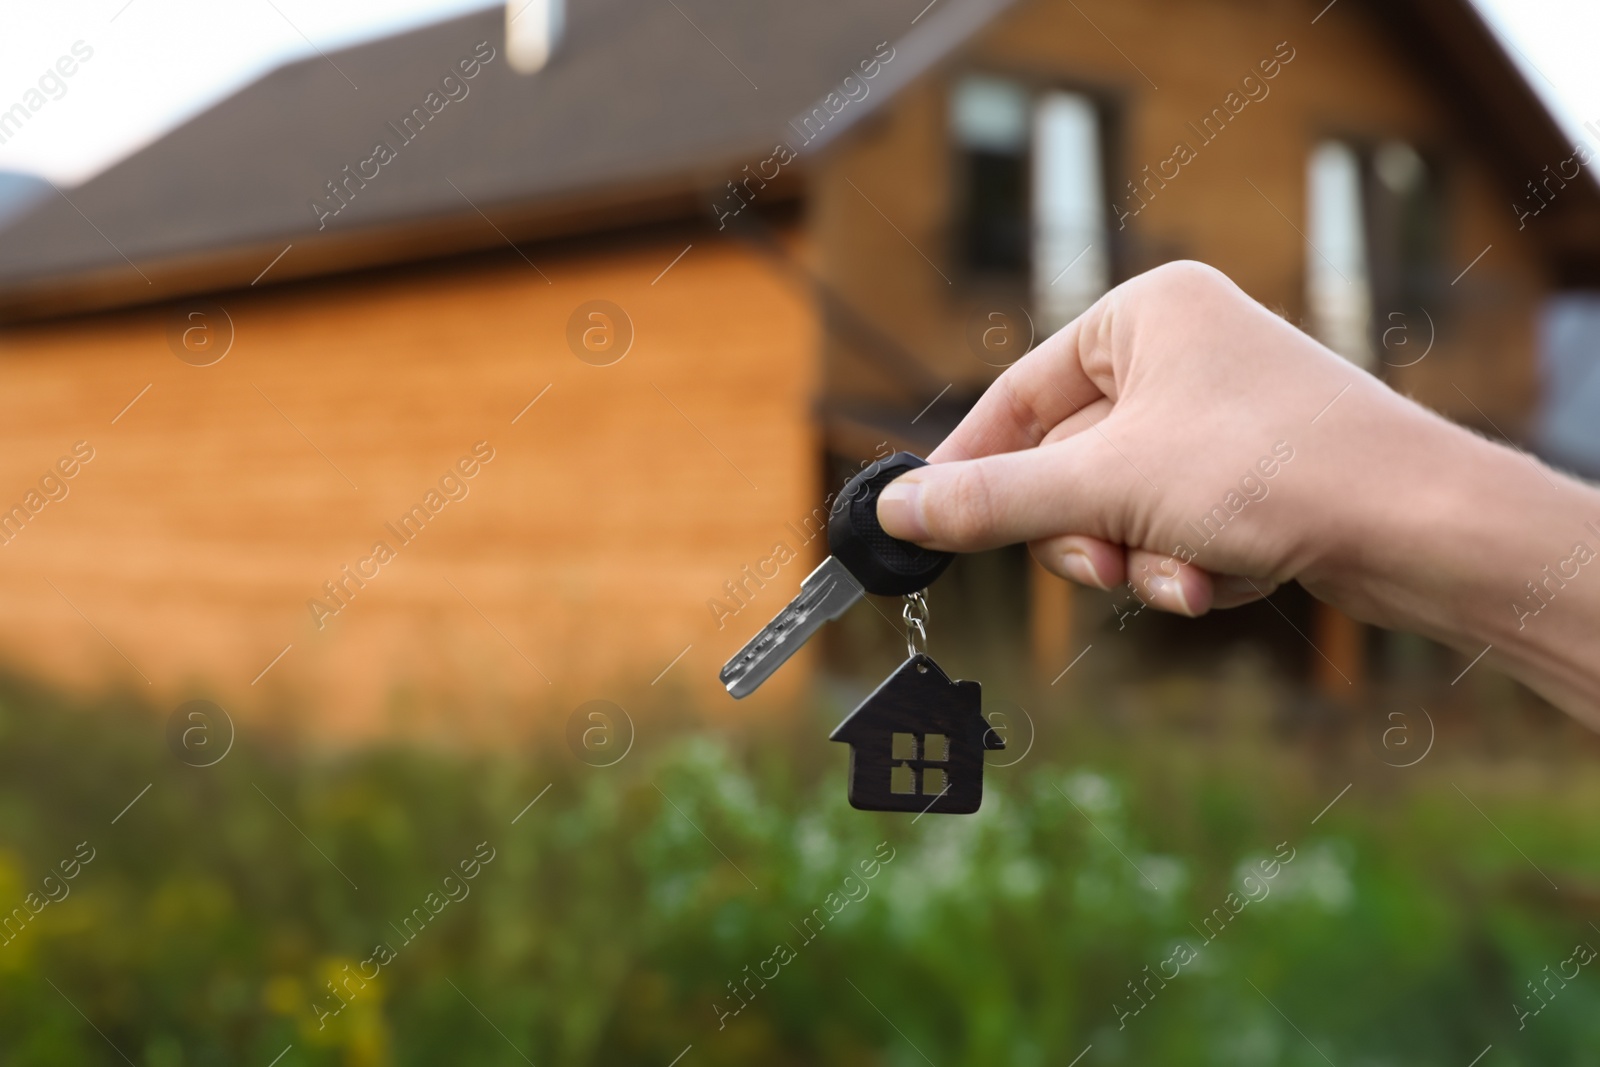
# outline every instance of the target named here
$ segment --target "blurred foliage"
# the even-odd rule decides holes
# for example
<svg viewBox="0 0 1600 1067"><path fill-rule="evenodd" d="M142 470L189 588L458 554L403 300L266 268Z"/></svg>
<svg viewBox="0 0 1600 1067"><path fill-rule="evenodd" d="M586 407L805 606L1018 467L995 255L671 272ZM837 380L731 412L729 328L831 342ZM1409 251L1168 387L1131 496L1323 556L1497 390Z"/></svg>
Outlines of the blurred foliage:
<svg viewBox="0 0 1600 1067"><path fill-rule="evenodd" d="M1520 1029L1514 1004L1536 1004L1525 983L1547 977L1583 941L1600 947L1600 782L1592 743L1547 716L1508 736L1532 712L1502 710L1482 722L1441 709L1437 749L1412 768L1385 767L1357 721L1247 670L1210 679L1168 678L1054 699L1032 750L1014 767L990 767L980 815L913 819L853 812L844 802L844 749L821 739L837 708L807 710L764 732L731 733L654 716L630 757L607 769L579 763L560 738L497 752L458 751L406 742L329 753L243 729L229 756L211 768L186 767L167 748L164 716L128 698L78 702L13 681L0 688L0 909L62 891L0 949L0 1062L23 1064L442 1064L671 1064L765 1064L1067 1064L1092 1044L1081 1064L1466 1065L1492 1043L1485 1067L1596 1063L1600 1037L1600 968L1586 968ZM1200 926L1282 842L1295 858L1208 943ZM1183 940L1200 954L1133 1016L1132 990ZM394 953L376 978L351 980L381 941ZM94 856L64 880L81 842ZM459 865L492 852L469 881Z"/></svg>

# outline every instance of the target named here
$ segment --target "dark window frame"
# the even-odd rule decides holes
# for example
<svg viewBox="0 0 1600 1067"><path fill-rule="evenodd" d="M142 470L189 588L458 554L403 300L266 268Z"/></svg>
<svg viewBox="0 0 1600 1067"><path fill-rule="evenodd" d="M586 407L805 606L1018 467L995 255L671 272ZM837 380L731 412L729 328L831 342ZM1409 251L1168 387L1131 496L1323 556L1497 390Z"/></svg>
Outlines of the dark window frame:
<svg viewBox="0 0 1600 1067"><path fill-rule="evenodd" d="M1056 91L1076 94L1087 98L1095 108L1099 143L1102 218L1109 236L1109 285L1125 279L1126 254L1115 226L1113 178L1126 146L1127 91L1055 71L1025 67L976 64L955 68L943 82L940 100L950 197L946 212L945 257L953 266L953 286L958 296L1003 294L1031 307L1032 282L1033 196L1034 153L1031 106L1041 94ZM1024 262L1018 271L992 271L973 268L967 258L964 233L966 208L970 194L966 163L970 155L957 138L952 121L958 84L972 76L1012 82L1023 90L1030 104L1029 129L1022 157L1022 200L1026 216Z"/></svg>
<svg viewBox="0 0 1600 1067"><path fill-rule="evenodd" d="M1383 378L1408 363L1384 343L1388 330L1403 326L1410 338L1435 337L1456 319L1457 304L1448 269L1449 239L1458 222L1455 175L1459 172L1456 156L1434 140L1394 133L1334 127L1318 131L1307 141L1306 161L1320 144L1338 142L1352 151L1358 161L1362 202L1362 222L1372 307L1369 342L1376 359L1372 372ZM1379 175L1376 162L1379 151L1389 143L1405 143L1420 157L1425 169L1425 195L1431 198L1434 227L1430 263L1408 269L1387 258L1393 233L1385 229L1393 195Z"/></svg>

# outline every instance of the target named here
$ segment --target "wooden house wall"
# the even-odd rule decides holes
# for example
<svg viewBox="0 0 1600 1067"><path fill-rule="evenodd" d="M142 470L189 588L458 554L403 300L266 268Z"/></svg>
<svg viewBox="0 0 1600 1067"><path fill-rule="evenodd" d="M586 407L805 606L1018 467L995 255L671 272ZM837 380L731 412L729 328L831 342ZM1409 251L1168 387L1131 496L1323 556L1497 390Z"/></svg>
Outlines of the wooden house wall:
<svg viewBox="0 0 1600 1067"><path fill-rule="evenodd" d="M86 688L123 683L158 702L206 696L239 713L305 714L323 736L390 728L403 709L452 709L443 722L467 731L467 709L570 709L585 700L680 688L723 707L715 670L815 561L815 544L782 566L785 590L758 588L761 606L722 624L707 604L748 564L758 565L817 504L817 443L810 417L819 351L807 296L749 251L687 234L532 252L537 269L510 251L397 271L257 289L216 297L234 324L233 348L213 367L187 366L167 346L172 308L139 309L0 331L0 501L19 502L78 440L94 454L0 551L0 655L13 669ZM568 316L592 298L623 306L636 330L631 350L614 366L589 366L567 347ZM448 501L408 545L389 528L481 441L494 450L459 500ZM307 607L347 566L376 571L331 618ZM379 540L395 551L387 564L363 563ZM658 687L651 680L692 645Z"/></svg>

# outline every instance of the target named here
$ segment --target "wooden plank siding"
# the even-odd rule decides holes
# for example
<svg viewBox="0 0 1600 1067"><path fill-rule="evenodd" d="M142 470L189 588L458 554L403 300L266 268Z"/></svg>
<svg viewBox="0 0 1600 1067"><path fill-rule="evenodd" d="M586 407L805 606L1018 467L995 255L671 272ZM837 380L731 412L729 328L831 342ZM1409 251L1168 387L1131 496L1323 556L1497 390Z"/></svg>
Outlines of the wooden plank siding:
<svg viewBox="0 0 1600 1067"><path fill-rule="evenodd" d="M19 502L52 463L86 439L95 456L0 552L0 650L13 669L82 687L125 682L162 700L205 695L240 713L292 707L333 736L392 728L395 709L538 708L564 713L584 700L641 692L690 643L695 647L652 694L674 686L727 704L714 670L742 641L756 611L719 630L706 604L817 504L818 443L811 421L819 351L809 298L747 250L693 233L529 252L546 278L511 251L419 267L218 296L236 326L233 348L217 365L197 369L175 359L165 339L171 308L136 310L6 329L0 337L0 498ZM632 350L614 366L588 366L567 348L567 318L579 304L600 297L624 307L636 328ZM495 453L408 545L388 529L483 440ZM370 552L380 539L396 551L320 630L307 604ZM784 569L785 590L764 592L763 612L788 596L815 555L815 544ZM293 646L257 685L251 682L289 644ZM653 283L692 238L693 249Z"/></svg>

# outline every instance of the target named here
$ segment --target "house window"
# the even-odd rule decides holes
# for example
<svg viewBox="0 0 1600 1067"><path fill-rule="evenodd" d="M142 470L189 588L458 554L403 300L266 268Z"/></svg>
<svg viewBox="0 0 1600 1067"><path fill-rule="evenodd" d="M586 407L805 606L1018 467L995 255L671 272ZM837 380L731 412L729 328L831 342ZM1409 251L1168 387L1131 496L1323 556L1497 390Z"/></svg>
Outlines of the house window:
<svg viewBox="0 0 1600 1067"><path fill-rule="evenodd" d="M1109 262L1102 157L1102 122L1099 107L1085 94L1055 90L1035 91L1009 79L971 75L956 84L952 99L952 124L961 167L959 226L962 261L972 276L1028 282L1040 334L1053 332L1091 304L1109 285Z"/></svg>
<svg viewBox="0 0 1600 1067"><path fill-rule="evenodd" d="M1308 175L1308 200L1307 295L1313 334L1327 346L1360 367L1369 369L1376 363L1371 343L1372 319L1372 291L1367 266L1364 202L1359 158L1351 147L1339 142L1325 142L1312 153Z"/></svg>
<svg viewBox="0 0 1600 1067"><path fill-rule="evenodd" d="M912 733L895 732L891 736L891 758L895 761L890 774L890 792L897 794L916 794L920 791L923 795L936 796L948 790L948 778L945 768L922 766L927 763L946 763L949 759L950 747L947 735L932 733L920 736Z"/></svg>
<svg viewBox="0 0 1600 1067"><path fill-rule="evenodd" d="M1033 208L1035 228L1032 269L1034 303L1042 332L1054 332L1090 306L1108 287L1109 268L1098 112L1092 102L1080 93L1050 92L1040 96L1035 105L1034 126Z"/></svg>
<svg viewBox="0 0 1600 1067"><path fill-rule="evenodd" d="M1029 132L1027 95L1018 84L997 78L973 76L958 82L953 99L954 136L961 152L965 199L961 214L961 239L964 264L975 273L1019 275L1027 270L1029 251L1028 182L1027 165Z"/></svg>
<svg viewBox="0 0 1600 1067"><path fill-rule="evenodd" d="M1396 312L1409 316L1430 305L1437 314L1450 287L1443 259L1444 236L1444 201L1437 167L1422 157L1412 145L1398 141L1383 143L1372 153L1366 187L1369 191L1368 228L1371 236L1369 253L1378 328L1385 329ZM1396 361L1397 354L1385 350L1379 356L1386 361Z"/></svg>
<svg viewBox="0 0 1600 1067"><path fill-rule="evenodd" d="M1341 141L1325 141L1313 151L1308 168L1307 299L1312 333L1331 348L1362 368L1376 369L1380 362L1402 367L1411 353L1392 351L1386 341L1396 324L1407 327L1432 304L1431 317L1439 312L1443 289L1440 283L1443 213L1435 171L1411 145L1392 140L1367 149Z"/></svg>

